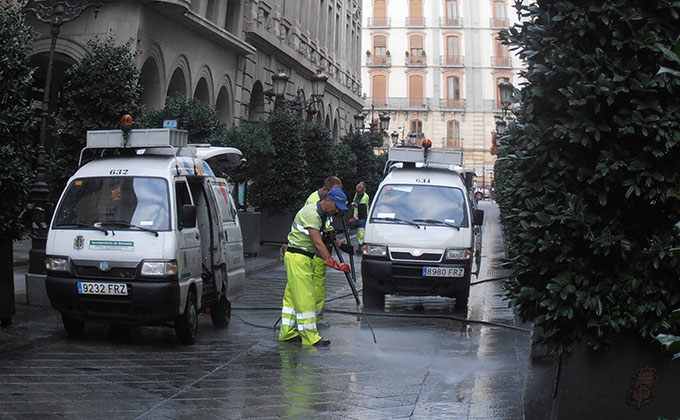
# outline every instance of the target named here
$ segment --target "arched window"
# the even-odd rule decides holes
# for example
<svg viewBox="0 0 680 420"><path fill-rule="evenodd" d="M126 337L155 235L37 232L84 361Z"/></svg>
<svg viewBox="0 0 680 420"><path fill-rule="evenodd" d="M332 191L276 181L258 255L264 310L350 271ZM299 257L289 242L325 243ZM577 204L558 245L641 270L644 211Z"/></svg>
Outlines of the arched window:
<svg viewBox="0 0 680 420"><path fill-rule="evenodd" d="M456 120L448 120L447 123L447 128L446 147L453 148L460 148L460 122Z"/></svg>

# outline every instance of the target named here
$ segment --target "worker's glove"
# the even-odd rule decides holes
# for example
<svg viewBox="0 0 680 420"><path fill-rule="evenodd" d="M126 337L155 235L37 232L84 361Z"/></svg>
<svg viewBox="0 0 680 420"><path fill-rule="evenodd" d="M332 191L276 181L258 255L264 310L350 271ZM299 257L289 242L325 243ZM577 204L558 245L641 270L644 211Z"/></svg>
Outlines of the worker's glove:
<svg viewBox="0 0 680 420"><path fill-rule="evenodd" d="M349 219L348 222L349 224L353 224L357 222L357 219L353 217Z"/></svg>
<svg viewBox="0 0 680 420"><path fill-rule="evenodd" d="M346 243L342 243L339 247L342 251L349 254L353 254L354 252L354 251L353 247Z"/></svg>
<svg viewBox="0 0 680 420"><path fill-rule="evenodd" d="M346 263L340 263L332 257L328 257L324 262L324 264L334 269L348 273L350 272L350 268L348 264Z"/></svg>

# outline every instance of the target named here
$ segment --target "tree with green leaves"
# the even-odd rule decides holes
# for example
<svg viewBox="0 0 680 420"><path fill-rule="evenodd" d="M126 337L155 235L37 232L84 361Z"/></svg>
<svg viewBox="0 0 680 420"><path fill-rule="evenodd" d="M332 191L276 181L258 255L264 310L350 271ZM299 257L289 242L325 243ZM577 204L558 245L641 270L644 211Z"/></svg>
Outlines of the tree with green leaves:
<svg viewBox="0 0 680 420"><path fill-rule="evenodd" d="M88 51L85 57L67 70L63 93L63 106L56 118L57 122L55 145L49 160L49 172L53 181L49 190L58 197L68 179L77 169L80 152L86 143L86 132L90 130L119 129L121 117L125 114L138 115L140 111L141 86L138 84L139 74L135 64L135 54L131 51L129 42L123 45L116 45L111 34L104 41L94 38L87 42Z"/></svg>
<svg viewBox="0 0 680 420"><path fill-rule="evenodd" d="M225 124L220 118L214 106L202 102L195 98L188 100L181 96L167 97L165 106L160 110L154 110L145 114L141 120L140 126L147 128L162 128L164 120L177 120L178 125L177 128L187 130L190 143L200 143L219 144L227 129Z"/></svg>
<svg viewBox="0 0 680 420"><path fill-rule="evenodd" d="M6 2L1 2L0 7L0 136L0 154L3 158L3 163L0 167L0 196L5 198L0 209L0 238L18 239L25 230L19 216L26 207L30 188L33 178L31 164L31 160L34 153L32 145L36 122L33 112L26 95L32 84L33 69L30 65L30 56L32 49L34 34L29 26L25 24L24 16L19 6Z"/></svg>
<svg viewBox="0 0 680 420"><path fill-rule="evenodd" d="M310 190L308 194L313 190L321 187L328 176L335 175L335 169L332 152L334 143L329 131L325 126L317 123L303 122L301 129L301 141L303 142L305 151L305 157L307 164L307 172L306 176ZM302 204L304 203L304 198Z"/></svg>
<svg viewBox="0 0 680 420"><path fill-rule="evenodd" d="M0 197L4 198L0 207L0 317L3 326L9 325L15 312L13 263L13 240L20 238L25 231L20 215L27 205L30 186L33 178L30 163L33 152L31 135L35 135L33 111L25 94L31 88L33 70L29 64L34 34L26 24L20 6L3 1L0 5L0 140L0 154L4 160L0 168Z"/></svg>
<svg viewBox="0 0 680 420"><path fill-rule="evenodd" d="M524 22L501 36L518 52L527 66L522 75L526 80L519 95L520 104L508 134L498 139L498 160L496 166L496 192L514 274L506 287L521 316L546 331L546 342L557 352L569 351L572 343L583 339L594 349L605 347L616 333L632 333L649 340L659 332L680 330L680 320L670 315L680 302L680 173L677 168L680 157L680 79L659 69L674 65L667 47L676 43L680 4L672 1L613 0L589 2L539 0L528 4L517 3Z"/></svg>
<svg viewBox="0 0 680 420"><path fill-rule="evenodd" d="M385 159L375 153L370 137L358 132L350 132L342 138L340 143L336 147L334 151L335 163L338 175L343 181L343 188L350 199L354 196L355 188L356 184L361 181L365 182L367 187L367 191L371 197L374 195L378 185L382 178L382 172Z"/></svg>

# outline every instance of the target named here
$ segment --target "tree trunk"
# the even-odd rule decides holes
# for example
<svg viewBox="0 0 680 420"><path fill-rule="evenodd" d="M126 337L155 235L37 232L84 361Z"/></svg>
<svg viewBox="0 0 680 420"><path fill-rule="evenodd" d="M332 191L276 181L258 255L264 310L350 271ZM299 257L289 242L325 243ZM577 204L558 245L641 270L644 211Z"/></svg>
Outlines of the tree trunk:
<svg viewBox="0 0 680 420"><path fill-rule="evenodd" d="M13 241L9 238L0 238L0 321L3 327L11 324L11 318L15 313L15 300L13 262Z"/></svg>

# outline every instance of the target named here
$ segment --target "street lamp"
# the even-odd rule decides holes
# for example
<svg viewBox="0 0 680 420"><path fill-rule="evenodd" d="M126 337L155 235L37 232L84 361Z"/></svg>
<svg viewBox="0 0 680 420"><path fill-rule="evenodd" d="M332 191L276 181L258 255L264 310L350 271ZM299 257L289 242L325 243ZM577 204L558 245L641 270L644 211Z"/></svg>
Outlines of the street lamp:
<svg viewBox="0 0 680 420"><path fill-rule="evenodd" d="M51 25L51 41L47 65L41 113L41 121L36 163L36 176L30 191L30 195L32 206L32 224L33 228L32 241L32 248L29 253L29 273L36 274L45 274L44 260L48 218L49 188L46 181L47 177L45 165L49 118L50 114L50 94L53 75L54 59L57 39L60 32L61 25L77 18L89 7L95 7L95 17L102 3L92 3L86 0L74 2L58 0L29 0L23 8L27 11L33 12L39 21Z"/></svg>
<svg viewBox="0 0 680 420"><path fill-rule="evenodd" d="M328 77L319 69L317 73L311 77L312 87L312 91L311 100L306 100L302 89L298 87L295 98L291 100L285 100L285 94L286 88L290 77L284 72L280 71L276 74L272 75L272 90L265 93L270 97L275 96L275 108L284 105L296 111L301 117L303 109L309 114L313 115L317 112L316 105L321 103L324 96Z"/></svg>
<svg viewBox="0 0 680 420"><path fill-rule="evenodd" d="M503 118L504 118L511 104L511 98L514 90L514 86L509 80L509 78L503 78L498 82L499 93L499 97L500 101L503 111Z"/></svg>
<svg viewBox="0 0 680 420"><path fill-rule="evenodd" d="M395 129L391 134L391 138L393 146L396 146L398 142L399 138L399 134Z"/></svg>

